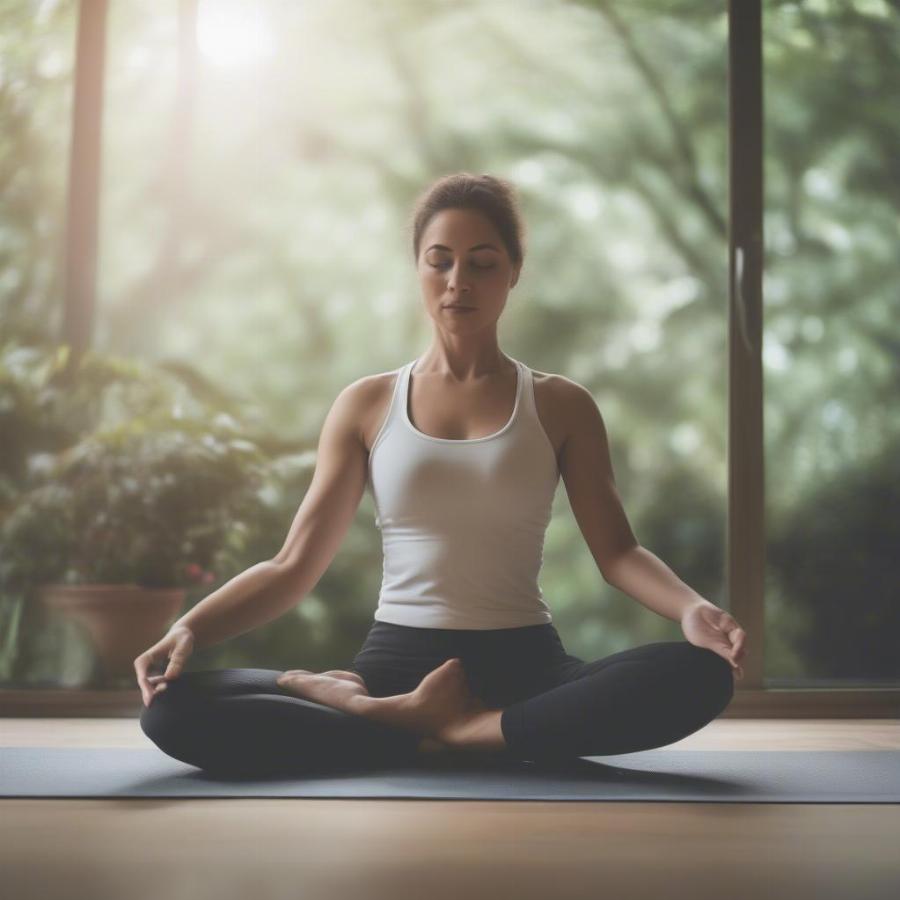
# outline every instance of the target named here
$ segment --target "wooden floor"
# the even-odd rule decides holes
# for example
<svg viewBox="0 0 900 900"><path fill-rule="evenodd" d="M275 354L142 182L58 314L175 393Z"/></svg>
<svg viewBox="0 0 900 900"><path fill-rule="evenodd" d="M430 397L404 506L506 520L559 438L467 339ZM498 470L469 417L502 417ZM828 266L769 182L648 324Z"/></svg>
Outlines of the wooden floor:
<svg viewBox="0 0 900 900"><path fill-rule="evenodd" d="M427 900L623 898L758 900L900 898L900 805L597 802L266 799L159 799L0 799L0 895L11 900L63 898L67 900L173 900L207 898L335 900ZM781 750L900 749L900 723L896 720L718 720L668 749ZM0 745L153 747L134 719L22 719L0 719Z"/></svg>

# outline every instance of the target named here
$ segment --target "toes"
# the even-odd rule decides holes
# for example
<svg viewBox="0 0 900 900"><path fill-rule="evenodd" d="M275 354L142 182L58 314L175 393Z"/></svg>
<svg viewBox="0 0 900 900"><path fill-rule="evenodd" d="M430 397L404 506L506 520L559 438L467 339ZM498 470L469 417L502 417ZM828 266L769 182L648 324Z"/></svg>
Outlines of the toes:
<svg viewBox="0 0 900 900"><path fill-rule="evenodd" d="M362 678L356 673L344 670L329 670L320 674L327 676L346 680L351 680L361 684L363 683Z"/></svg>
<svg viewBox="0 0 900 900"><path fill-rule="evenodd" d="M276 678L276 683L281 684L295 680L304 676L309 676L313 674L307 670L289 670L284 672Z"/></svg>
<svg viewBox="0 0 900 900"><path fill-rule="evenodd" d="M356 685L364 692L368 695L368 688L363 678L357 673L344 670L330 670L325 672L321 673L322 676L352 683Z"/></svg>

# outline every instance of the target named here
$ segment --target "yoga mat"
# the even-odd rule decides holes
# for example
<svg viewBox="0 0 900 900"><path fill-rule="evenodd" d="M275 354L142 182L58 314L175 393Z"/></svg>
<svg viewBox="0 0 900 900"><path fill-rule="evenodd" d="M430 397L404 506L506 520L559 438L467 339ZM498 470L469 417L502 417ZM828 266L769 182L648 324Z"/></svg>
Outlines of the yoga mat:
<svg viewBox="0 0 900 900"><path fill-rule="evenodd" d="M900 751L690 751L656 750L610 756L584 757L557 763L498 760L479 756L436 755L399 767L370 767L344 771L273 777L217 777L167 756L157 748L0 747L0 797L246 797L397 798L489 800L630 801L786 803L900 803Z"/></svg>

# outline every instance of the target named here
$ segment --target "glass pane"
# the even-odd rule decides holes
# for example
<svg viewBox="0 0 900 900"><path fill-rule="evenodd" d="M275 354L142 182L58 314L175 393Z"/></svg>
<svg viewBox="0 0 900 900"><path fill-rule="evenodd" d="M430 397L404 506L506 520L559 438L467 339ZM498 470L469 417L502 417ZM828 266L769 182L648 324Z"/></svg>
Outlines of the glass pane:
<svg viewBox="0 0 900 900"><path fill-rule="evenodd" d="M103 141L103 185L95 349L101 354L147 362L172 361L223 408L248 401L273 438L270 481L244 520L206 499L217 520L235 521L228 560L213 569L217 584L197 585L192 601L279 549L306 491L324 416L340 389L366 375L389 371L421 354L432 340L433 322L424 310L412 257L408 217L415 198L433 179L451 172L493 173L511 179L520 193L527 229L526 262L498 326L502 350L539 372L558 373L590 389L606 422L619 491L638 540L700 594L723 606L727 424L727 20L725 0L652 0L602 4L539 0L305 3L200 0L195 55L186 54L192 32L177 12L190 4L137 0L109 5ZM193 667L344 668L361 645L377 604L383 560L369 494L332 565L310 594L277 621L196 654ZM561 478L545 543L541 589L569 652L594 659L643 642L682 638L679 626L606 584L576 522ZM22 684L79 683L81 668L34 644L43 664L20 669ZM136 519L123 527L136 538L166 534ZM140 490L149 497L158 489L145 477Z"/></svg>
<svg viewBox="0 0 900 900"><path fill-rule="evenodd" d="M432 178L459 169L507 175L520 189L529 233L528 259L500 323L501 345L538 371L560 373L590 388L608 425L618 486L637 537L699 593L724 606L726 453L727 135L727 28L724 2L590 4L515 2L357 5L358 14L334 21L333 7L274 4L258 7L276 39L272 54L241 65L227 58L228 16L202 40L191 184L195 216L206 210L202 237L216 242L238 227L247 236L201 269L202 276L183 287L179 316L163 316L156 341L227 384L237 381L266 404L275 427L316 439L329 398L353 378L401 365L423 352L433 337L409 255L407 219L412 201ZM561 479L545 544L542 590L569 652L590 659L647 641L682 638L679 627L604 582L575 520ZM382 560L370 494L365 495L356 538L367 557L338 556L333 572L279 629L267 631L268 651L294 667L306 659L350 660L377 603ZM310 624L322 625L323 646L311 644ZM282 531L271 539L279 544L293 511L285 503ZM250 110L236 131L229 110ZM111 240L124 240L127 229L110 225ZM133 305L114 321L132 324Z"/></svg>
<svg viewBox="0 0 900 900"><path fill-rule="evenodd" d="M20 507L29 473L40 464L39 452L59 437L44 418L51 399L34 391L31 345L57 336L62 318L63 248L66 219L77 3L3 3L0 15L0 268L0 518L3 529ZM30 654L36 676L58 671L58 661L65 656L69 668L77 668L85 661L77 646L68 647L59 629L49 628L34 636L32 651L22 647L21 637L31 621L25 592L12 570L40 569L37 547L27 540L12 550L5 529L0 539L0 684L9 683L30 664L24 655ZM40 531L50 530L46 521Z"/></svg>
<svg viewBox="0 0 900 900"><path fill-rule="evenodd" d="M765 674L768 687L896 686L900 677L900 502L900 320L897 293L900 271L898 239L900 133L896 102L900 92L900 12L888 3L861 0L841 3L767 3L764 18L765 204L764 358L767 546Z"/></svg>

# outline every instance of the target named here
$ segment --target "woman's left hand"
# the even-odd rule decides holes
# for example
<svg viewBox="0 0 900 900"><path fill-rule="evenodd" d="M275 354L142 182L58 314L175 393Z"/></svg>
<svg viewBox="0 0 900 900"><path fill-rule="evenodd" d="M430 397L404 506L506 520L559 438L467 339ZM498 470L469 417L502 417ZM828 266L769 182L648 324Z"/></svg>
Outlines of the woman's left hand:
<svg viewBox="0 0 900 900"><path fill-rule="evenodd" d="M739 663L745 654L746 634L744 630L730 614L708 601L703 600L687 608L681 619L681 625L685 636L691 644L712 650L727 660L732 666L734 678L743 679L743 670Z"/></svg>

